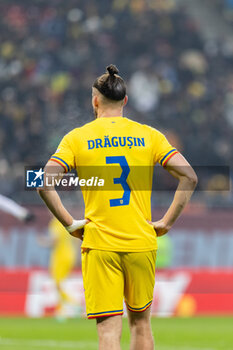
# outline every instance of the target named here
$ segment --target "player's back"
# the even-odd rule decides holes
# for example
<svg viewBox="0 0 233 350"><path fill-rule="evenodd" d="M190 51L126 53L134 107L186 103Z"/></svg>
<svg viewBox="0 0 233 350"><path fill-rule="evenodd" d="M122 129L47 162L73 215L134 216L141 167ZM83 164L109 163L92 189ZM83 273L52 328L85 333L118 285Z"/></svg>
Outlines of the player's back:
<svg viewBox="0 0 233 350"><path fill-rule="evenodd" d="M72 131L64 137L55 156L65 162L68 168L76 167L80 178L89 178L93 173L93 177L103 178L105 182L104 187L98 187L94 190L82 190L85 204L85 217L91 221L85 228L83 247L88 248L118 251L146 251L156 249L156 235L154 229L148 222L151 218L151 205L150 201L153 171L153 167L156 162L164 163L169 155L177 151L170 146L163 134L148 126L143 125L122 117L112 117L108 118L99 118L94 121Z"/></svg>

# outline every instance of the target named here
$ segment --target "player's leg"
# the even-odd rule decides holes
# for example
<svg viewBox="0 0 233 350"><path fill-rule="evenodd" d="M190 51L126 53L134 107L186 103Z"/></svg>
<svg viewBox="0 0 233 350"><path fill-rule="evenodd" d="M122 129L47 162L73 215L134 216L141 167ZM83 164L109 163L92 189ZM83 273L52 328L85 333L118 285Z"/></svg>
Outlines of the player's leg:
<svg viewBox="0 0 233 350"><path fill-rule="evenodd" d="M61 302L62 304L67 303L75 304L74 300L71 296L66 293L62 287L62 282L66 280L70 275L72 271L75 266L76 259L76 255L73 249L66 247L68 248L63 248L62 254L60 253L57 257L56 265L59 266L59 270L57 273L57 278L58 284L57 286L60 297Z"/></svg>
<svg viewBox="0 0 233 350"><path fill-rule="evenodd" d="M117 316L105 317L97 318L97 329L99 341L99 350L121 350L120 343L122 328L122 317L123 316L119 315Z"/></svg>
<svg viewBox="0 0 233 350"><path fill-rule="evenodd" d="M148 309L142 312L133 312L129 310L128 309L129 328L130 326L131 337L130 350L153 350L154 348L154 341L151 329L150 316L150 310L152 308L148 308Z"/></svg>
<svg viewBox="0 0 233 350"><path fill-rule="evenodd" d="M124 294L129 316L129 322L131 333L131 345L130 350L150 350L154 349L154 344L150 322L150 307L152 303L155 278L155 271L156 251L150 251L152 252L130 253L125 253L123 256L123 267L125 279Z"/></svg>
<svg viewBox="0 0 233 350"><path fill-rule="evenodd" d="M75 264L75 258L73 253L69 250L64 249L63 251L54 248L51 254L49 268L50 273L53 280L56 286L58 298L58 302L56 306L55 312L55 316L61 318L65 317L64 307L66 303L76 305L75 301L65 292L62 286L62 282L67 278L68 278Z"/></svg>
<svg viewBox="0 0 233 350"><path fill-rule="evenodd" d="M86 310L88 318L97 318L97 330L99 338L99 350L120 350L121 327L123 310L124 275L122 270L120 253L112 252L85 249L87 250L82 250L82 269L85 293L86 305Z"/></svg>

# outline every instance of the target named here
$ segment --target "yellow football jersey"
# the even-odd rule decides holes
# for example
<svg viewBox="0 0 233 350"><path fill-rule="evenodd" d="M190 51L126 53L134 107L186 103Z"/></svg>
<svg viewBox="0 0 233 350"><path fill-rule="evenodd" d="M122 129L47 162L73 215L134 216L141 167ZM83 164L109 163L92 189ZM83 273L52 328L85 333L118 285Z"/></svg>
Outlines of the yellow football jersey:
<svg viewBox="0 0 233 350"><path fill-rule="evenodd" d="M147 220L151 220L151 196L153 168L157 162L164 166L169 159L178 152L169 143L163 134L153 128L133 121L123 117L111 117L107 118L99 118L79 128L73 130L64 136L56 152L50 159L64 166L66 172L74 168L77 169L79 178L89 179L93 174L95 179L104 179L104 186L93 190L86 187L81 187L85 205L85 215L91 222L85 226L83 243L81 247L101 250L129 252L149 251L157 248L156 233Z"/></svg>

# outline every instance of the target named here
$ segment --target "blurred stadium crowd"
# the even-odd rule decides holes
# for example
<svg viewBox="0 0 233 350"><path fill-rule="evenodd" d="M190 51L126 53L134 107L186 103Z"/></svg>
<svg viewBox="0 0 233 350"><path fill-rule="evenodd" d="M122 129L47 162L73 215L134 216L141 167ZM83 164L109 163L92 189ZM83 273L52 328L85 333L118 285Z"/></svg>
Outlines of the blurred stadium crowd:
<svg viewBox="0 0 233 350"><path fill-rule="evenodd" d="M126 113L128 117L138 121L147 123L165 132L172 143L185 154L192 164L201 165L230 165L233 160L232 146L233 120L233 49L221 42L204 40L197 23L188 16L185 9L174 0L104 0L100 1L80 0L61 1L63 0L38 1L22 0L18 2L10 0L0 3L1 18L0 25L1 34L0 53L0 174L8 177L0 184L0 192L10 194L17 189L17 178L25 165L44 163L56 148L61 137L71 129L92 120L93 116L91 105L91 86L96 76L100 75L109 63L114 63L119 67L121 75L126 79L130 98ZM231 20L232 1L217 1L215 5L220 7L222 15Z"/></svg>

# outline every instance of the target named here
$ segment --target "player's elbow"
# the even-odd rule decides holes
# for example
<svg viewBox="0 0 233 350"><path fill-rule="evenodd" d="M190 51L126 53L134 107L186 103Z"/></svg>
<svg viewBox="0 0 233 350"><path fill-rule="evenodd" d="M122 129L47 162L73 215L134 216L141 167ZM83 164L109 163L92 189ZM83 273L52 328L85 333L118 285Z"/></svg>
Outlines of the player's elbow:
<svg viewBox="0 0 233 350"><path fill-rule="evenodd" d="M191 186L194 188L196 187L198 183L198 179L197 175L193 169L187 174L187 176L186 177Z"/></svg>

